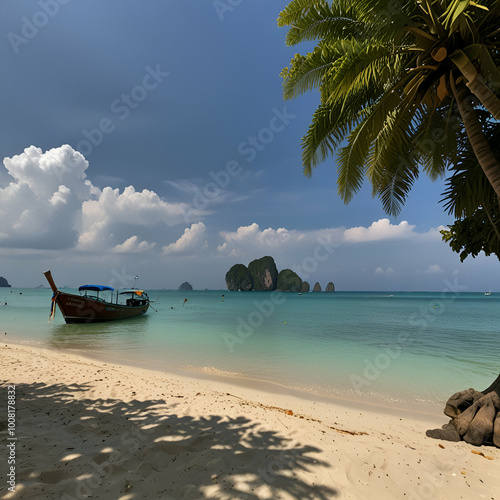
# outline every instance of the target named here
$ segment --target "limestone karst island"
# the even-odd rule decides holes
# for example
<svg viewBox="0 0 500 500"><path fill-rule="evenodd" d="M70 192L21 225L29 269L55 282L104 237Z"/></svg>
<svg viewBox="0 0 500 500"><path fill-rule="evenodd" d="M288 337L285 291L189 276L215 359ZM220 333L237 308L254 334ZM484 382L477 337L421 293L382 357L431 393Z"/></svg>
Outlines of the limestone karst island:
<svg viewBox="0 0 500 500"><path fill-rule="evenodd" d="M307 281L303 281L295 272L290 269L284 269L279 272L272 256L265 256L261 258L251 261L247 267L242 264L234 264L225 276L226 286L229 291L270 291L306 293L310 291L310 286ZM327 292L335 292L335 287L333 282L329 282L324 290ZM321 286L318 282L314 285L313 292L322 291Z"/></svg>

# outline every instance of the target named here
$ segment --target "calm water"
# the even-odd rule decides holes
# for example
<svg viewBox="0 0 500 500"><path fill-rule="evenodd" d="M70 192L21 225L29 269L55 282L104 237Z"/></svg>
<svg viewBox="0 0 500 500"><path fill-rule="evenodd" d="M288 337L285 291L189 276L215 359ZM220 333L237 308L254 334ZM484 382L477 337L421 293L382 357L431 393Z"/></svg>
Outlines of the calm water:
<svg viewBox="0 0 500 500"><path fill-rule="evenodd" d="M243 377L326 395L361 400L377 400L393 406L427 407L441 405L453 392L470 387L483 391L500 372L500 294L485 296L481 293L374 293L350 292L294 294L228 292L224 291L150 291L150 297L157 300L145 317L100 324L66 325L58 309L53 322L48 323L51 290L0 289L0 334L7 332L10 341L82 352L114 362L134 364L166 371L186 370Z"/></svg>

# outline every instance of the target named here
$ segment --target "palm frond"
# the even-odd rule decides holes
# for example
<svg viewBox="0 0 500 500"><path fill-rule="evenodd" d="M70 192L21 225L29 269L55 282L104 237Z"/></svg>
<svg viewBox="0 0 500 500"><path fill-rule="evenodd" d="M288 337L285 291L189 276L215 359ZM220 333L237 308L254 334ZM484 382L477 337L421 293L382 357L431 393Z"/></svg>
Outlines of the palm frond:
<svg viewBox="0 0 500 500"><path fill-rule="evenodd" d="M325 5L327 2L323 0L292 0L286 7L283 11L280 12L278 19L278 26L282 27L291 25L299 21L306 15L307 15L311 8L321 5Z"/></svg>
<svg viewBox="0 0 500 500"><path fill-rule="evenodd" d="M453 214L456 218L471 217L479 207L486 205L498 203L495 193L473 153L471 149L469 148L463 150L459 160L454 166L452 170L452 176L447 180L446 189L442 194L444 199L440 200L448 214ZM500 124L496 123L489 123L485 125L487 137L492 145L493 152L497 158L500 158ZM467 137L463 137L463 141L467 141Z"/></svg>
<svg viewBox="0 0 500 500"><path fill-rule="evenodd" d="M345 203L349 203L355 193L360 189L362 182L362 175L364 175L368 166L366 160L369 156L373 144L377 137L379 130L383 128L387 121L387 115L394 111L398 106L400 101L399 96L395 93L387 93L379 101L370 108L364 110L359 116L359 122L349 135L347 145L340 149L337 157L338 161L337 171L338 173L338 192Z"/></svg>
<svg viewBox="0 0 500 500"><path fill-rule="evenodd" d="M320 45L305 56L298 54L292 60L289 68L285 68L282 73L284 98L289 99L294 98L303 93L319 87L323 82L324 77L339 54L339 51L334 47Z"/></svg>
<svg viewBox="0 0 500 500"><path fill-rule="evenodd" d="M322 1L311 1L306 8L306 2L299 0L293 8L282 16L283 11L278 19L279 26L290 25L285 44L292 46L304 41L309 41L319 39L331 41L366 35L366 27L364 22L360 20L356 3L348 0L338 0L332 4Z"/></svg>
<svg viewBox="0 0 500 500"><path fill-rule="evenodd" d="M314 113L312 122L302 140L302 158L304 169L304 173L307 177L312 175L312 169L332 155L349 129L355 117L348 117L342 116L341 110L331 105L320 105ZM341 118L344 120L344 125L340 124Z"/></svg>
<svg viewBox="0 0 500 500"><path fill-rule="evenodd" d="M343 44L343 57L338 60L338 64L334 65L329 69L323 89L325 93L325 98L332 102L350 93L357 93L363 91L368 93L381 91L383 85L390 81L398 71L399 61L391 49L384 44L362 45L355 41L349 41Z"/></svg>
<svg viewBox="0 0 500 500"><path fill-rule="evenodd" d="M371 181L374 195L379 197L387 213L397 214L421 170L433 180L447 173L470 148L463 135L464 127L461 120L457 120L451 86L459 76L458 68L483 78L475 85L477 92L485 92L483 80L492 91L480 101L485 107L483 111L478 101L473 104L477 112L491 113L496 104L500 74L500 2L496 0L409 0L397 5L391 0L292 0L279 16L279 26L289 26L287 44L294 45L303 41L318 40L316 48L306 55L296 55L289 67L282 71L284 98L289 99L314 89L319 90L320 102L309 128L302 140L302 158L305 175L311 176L313 167L337 154L338 192L346 204L361 186L365 176ZM446 207L460 210L456 200ZM460 191L464 197L470 195L463 186ZM462 178L457 174L455 184Z"/></svg>
<svg viewBox="0 0 500 500"><path fill-rule="evenodd" d="M379 188L377 193L382 203L385 212L392 216L398 216L414 183L418 178L418 165L413 166L409 161L400 164L397 169L393 172Z"/></svg>

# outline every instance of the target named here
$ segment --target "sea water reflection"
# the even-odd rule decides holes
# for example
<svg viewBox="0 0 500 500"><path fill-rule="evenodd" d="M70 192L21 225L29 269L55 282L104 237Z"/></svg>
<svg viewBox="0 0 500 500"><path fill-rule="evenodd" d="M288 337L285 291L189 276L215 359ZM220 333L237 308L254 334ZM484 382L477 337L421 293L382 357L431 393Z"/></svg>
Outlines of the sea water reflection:
<svg viewBox="0 0 500 500"><path fill-rule="evenodd" d="M102 351L110 352L117 351L136 351L144 346L147 342L145 333L147 332L148 316L142 316L137 318L99 323L65 324L53 325L52 331L48 342L50 347L60 349L91 351L95 352Z"/></svg>

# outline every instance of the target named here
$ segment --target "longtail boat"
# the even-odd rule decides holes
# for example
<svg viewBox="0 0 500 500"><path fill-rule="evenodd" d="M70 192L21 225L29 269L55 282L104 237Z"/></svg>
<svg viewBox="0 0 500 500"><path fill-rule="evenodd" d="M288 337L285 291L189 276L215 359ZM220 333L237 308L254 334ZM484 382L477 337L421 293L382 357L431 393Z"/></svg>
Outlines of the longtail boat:
<svg viewBox="0 0 500 500"><path fill-rule="evenodd" d="M149 308L150 302L148 295L144 290L131 289L120 292L112 287L100 285L84 285L79 287L80 295L67 293L57 289L50 270L43 273L47 280L53 292L50 318L54 317L56 303L67 323L83 323L102 322L135 317L145 314ZM100 292L109 292L111 300L107 301L98 296Z"/></svg>

